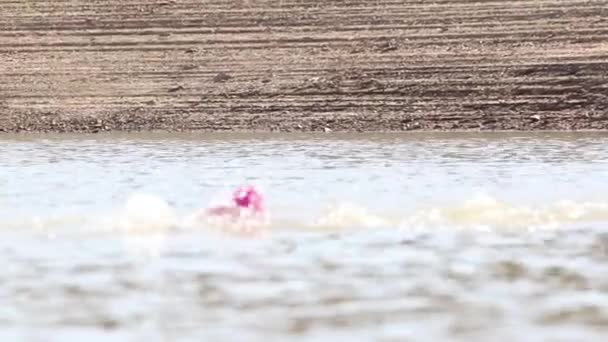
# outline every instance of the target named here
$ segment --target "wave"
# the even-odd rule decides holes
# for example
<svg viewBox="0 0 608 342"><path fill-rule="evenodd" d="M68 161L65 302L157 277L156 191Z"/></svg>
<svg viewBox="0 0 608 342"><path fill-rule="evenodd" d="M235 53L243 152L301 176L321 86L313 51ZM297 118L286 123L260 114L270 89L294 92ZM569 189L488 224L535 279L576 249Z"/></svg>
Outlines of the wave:
<svg viewBox="0 0 608 342"><path fill-rule="evenodd" d="M557 229L574 225L608 221L608 202L562 200L540 205L526 204L515 205L486 195L479 195L463 202L443 207L435 207L419 210L412 215L401 220L400 227L422 228L423 229L443 226L464 229L500 230L518 230Z"/></svg>
<svg viewBox="0 0 608 342"><path fill-rule="evenodd" d="M459 230L503 230L526 231L544 229L554 229L591 223L608 222L608 202L563 200L540 205L524 204L513 204L485 195L474 196L459 202L445 205L429 205L406 212L399 211L376 213L364 206L344 202L329 206L317 213L275 213L268 220L252 222L248 220L234 221L200 218L192 214L179 216L176 210L162 198L151 194L133 194L117 211L101 214L84 214L68 216L28 217L10 221L0 225L6 230L31 230L51 235L61 233L102 233L135 235L158 234L176 231L202 231L207 230L234 233L271 232L277 230L316 231L343 231L369 229L436 230L440 229Z"/></svg>

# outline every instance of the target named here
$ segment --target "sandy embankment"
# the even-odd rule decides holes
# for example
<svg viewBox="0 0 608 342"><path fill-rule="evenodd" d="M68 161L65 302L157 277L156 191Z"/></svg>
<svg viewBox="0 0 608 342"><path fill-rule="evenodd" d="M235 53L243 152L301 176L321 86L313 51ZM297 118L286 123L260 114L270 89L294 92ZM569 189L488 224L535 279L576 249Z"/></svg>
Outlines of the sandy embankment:
<svg viewBox="0 0 608 342"><path fill-rule="evenodd" d="M608 7L605 1L569 1L551 0L483 1L455 0L423 1L211 0L137 0L59 0L11 1L0 4L0 132L28 131L179 130L345 130L350 131L484 129L608 129Z"/></svg>

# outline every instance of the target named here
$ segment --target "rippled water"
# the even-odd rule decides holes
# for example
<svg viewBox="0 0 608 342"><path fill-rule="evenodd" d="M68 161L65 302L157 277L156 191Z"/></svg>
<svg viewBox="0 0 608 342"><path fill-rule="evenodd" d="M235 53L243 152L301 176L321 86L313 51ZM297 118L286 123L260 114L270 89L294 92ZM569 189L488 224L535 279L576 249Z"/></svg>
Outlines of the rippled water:
<svg viewBox="0 0 608 342"><path fill-rule="evenodd" d="M422 134L400 135L270 135L148 134L60 136L0 136L0 339L36 341L118 340L181 341L317 340L382 341L426 340L499 341L603 341L608 331L608 133L485 134ZM246 181L260 185L266 193L272 220L258 235L244 235L204 222L192 221L192 212L226 199L233 187Z"/></svg>

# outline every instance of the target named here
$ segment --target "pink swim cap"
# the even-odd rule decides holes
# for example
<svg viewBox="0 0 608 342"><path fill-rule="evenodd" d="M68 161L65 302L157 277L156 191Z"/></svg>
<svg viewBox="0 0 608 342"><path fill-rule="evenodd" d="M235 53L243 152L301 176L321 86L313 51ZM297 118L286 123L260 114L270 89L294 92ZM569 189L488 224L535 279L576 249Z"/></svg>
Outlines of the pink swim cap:
<svg viewBox="0 0 608 342"><path fill-rule="evenodd" d="M253 186L244 186L238 188L233 194L233 200L238 207L245 208L252 208L254 211L259 212L263 211L263 204L264 200L260 192L256 190Z"/></svg>

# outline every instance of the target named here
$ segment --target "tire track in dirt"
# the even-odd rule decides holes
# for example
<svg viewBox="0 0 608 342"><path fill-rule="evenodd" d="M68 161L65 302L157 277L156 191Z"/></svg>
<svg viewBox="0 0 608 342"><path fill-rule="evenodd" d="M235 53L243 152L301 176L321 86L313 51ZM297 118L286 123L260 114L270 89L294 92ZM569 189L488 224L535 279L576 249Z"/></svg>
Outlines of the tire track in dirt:
<svg viewBox="0 0 608 342"><path fill-rule="evenodd" d="M0 2L0 131L73 131L134 130L346 130L350 131L483 129L608 129L608 2L564 0L474 1L463 0L423 1L389 1L243 0L239 1L141 0L29 0Z"/></svg>

